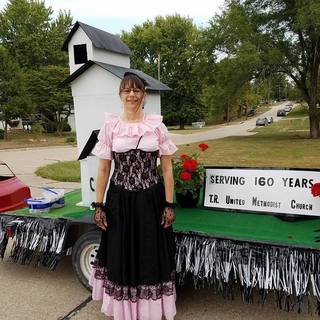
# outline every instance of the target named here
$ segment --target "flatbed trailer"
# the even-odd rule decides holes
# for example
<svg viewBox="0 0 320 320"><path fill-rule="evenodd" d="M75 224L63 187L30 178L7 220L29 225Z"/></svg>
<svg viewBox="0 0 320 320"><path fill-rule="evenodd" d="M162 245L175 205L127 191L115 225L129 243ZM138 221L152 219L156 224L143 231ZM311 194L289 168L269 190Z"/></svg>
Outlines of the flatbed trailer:
<svg viewBox="0 0 320 320"><path fill-rule="evenodd" d="M275 290L280 308L300 310L305 299L310 295L315 297L319 312L320 292L320 219L307 219L288 222L271 215L217 211L205 209L200 206L193 208L176 208L176 221L173 227L177 246L176 259L177 282L182 284L186 277L192 276L195 287L209 285L226 296L233 297L236 290L240 290L245 301L250 302L258 288L260 301L264 302L269 290ZM88 281L92 265L99 245L100 231L94 223L92 209L76 205L81 201L80 189L65 194L65 207L53 210L44 214L30 214L27 208L0 214L0 254L3 258L8 240L12 236L13 242L10 257L12 261L23 264L43 265L55 270L59 261L66 255L71 254L73 267L80 282L90 290Z"/></svg>

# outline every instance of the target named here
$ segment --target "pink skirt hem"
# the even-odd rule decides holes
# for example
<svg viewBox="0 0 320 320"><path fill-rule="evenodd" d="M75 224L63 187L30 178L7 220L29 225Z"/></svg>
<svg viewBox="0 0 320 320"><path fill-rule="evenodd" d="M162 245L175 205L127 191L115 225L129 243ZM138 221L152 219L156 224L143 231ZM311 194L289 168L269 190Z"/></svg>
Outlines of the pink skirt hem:
<svg viewBox="0 0 320 320"><path fill-rule="evenodd" d="M153 300L140 299L135 303L128 300L123 300L119 301L105 293L105 290L103 286L103 280L96 279L94 276L94 272L92 272L89 283L92 288L92 300L103 300L101 311L103 313L107 316L112 316L116 320L161 320L163 315L168 320L173 320L176 313L176 308L175 304L176 296L176 292L172 295L169 296L163 295L161 299Z"/></svg>

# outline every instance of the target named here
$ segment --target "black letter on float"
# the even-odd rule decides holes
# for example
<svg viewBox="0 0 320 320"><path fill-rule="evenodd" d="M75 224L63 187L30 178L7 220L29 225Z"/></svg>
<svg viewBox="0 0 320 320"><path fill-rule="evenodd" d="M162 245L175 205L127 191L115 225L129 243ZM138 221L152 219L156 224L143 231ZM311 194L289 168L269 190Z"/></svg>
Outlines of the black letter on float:
<svg viewBox="0 0 320 320"><path fill-rule="evenodd" d="M93 187L94 178L91 177L89 181L89 183L91 191L93 191L94 193L95 189Z"/></svg>

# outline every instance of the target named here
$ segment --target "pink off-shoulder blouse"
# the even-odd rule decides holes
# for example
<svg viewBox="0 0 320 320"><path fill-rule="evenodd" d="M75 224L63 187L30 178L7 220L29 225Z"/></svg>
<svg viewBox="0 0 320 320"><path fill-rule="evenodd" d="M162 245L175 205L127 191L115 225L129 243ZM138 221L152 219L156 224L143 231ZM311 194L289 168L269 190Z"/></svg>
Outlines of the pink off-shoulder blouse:
<svg viewBox="0 0 320 320"><path fill-rule="evenodd" d="M154 151L159 150L159 156L164 155L173 155L178 149L168 136L168 131L165 125L163 124L161 115L152 114L144 116L144 119L140 122L129 123L124 121L117 115L109 113L105 113L105 118L104 123L98 135L98 141L92 152L93 154L102 159L112 159L112 151L119 152L125 152L136 148L139 139L142 135L138 148L147 151Z"/></svg>

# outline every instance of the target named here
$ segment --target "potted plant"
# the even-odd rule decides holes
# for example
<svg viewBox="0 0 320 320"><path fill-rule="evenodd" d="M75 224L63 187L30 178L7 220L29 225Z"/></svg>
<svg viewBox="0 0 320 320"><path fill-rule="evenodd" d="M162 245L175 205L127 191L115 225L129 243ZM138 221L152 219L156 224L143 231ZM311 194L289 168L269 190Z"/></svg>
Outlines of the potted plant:
<svg viewBox="0 0 320 320"><path fill-rule="evenodd" d="M198 162L199 153L195 153L191 155L183 154L179 157L174 160L173 165L173 170L175 185L176 200L181 207L195 207L199 200L200 194L200 190L203 184L204 170L203 165ZM208 144L202 143L198 145L201 151L205 151L208 147Z"/></svg>

